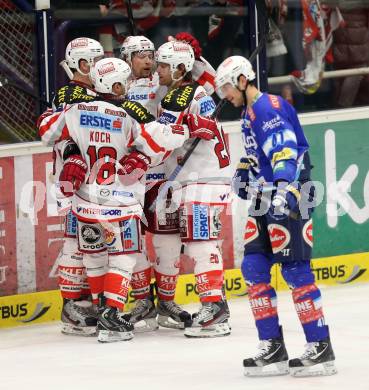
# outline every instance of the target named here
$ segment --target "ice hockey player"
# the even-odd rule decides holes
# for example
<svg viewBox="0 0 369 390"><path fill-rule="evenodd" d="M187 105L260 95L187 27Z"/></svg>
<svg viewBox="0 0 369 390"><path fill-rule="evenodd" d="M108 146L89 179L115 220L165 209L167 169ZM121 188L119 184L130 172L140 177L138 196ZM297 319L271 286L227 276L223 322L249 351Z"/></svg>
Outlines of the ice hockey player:
<svg viewBox="0 0 369 390"><path fill-rule="evenodd" d="M61 183L61 192L68 194L74 191L74 173L83 166L87 175L73 198L73 211L78 217L78 241L80 251L91 256L83 256L94 302L99 298L98 341L105 342L128 340L133 337L133 326L126 318L122 311L127 298L132 272L137 258L143 255L141 251L140 224L145 187L144 174L150 163L168 150L172 150L182 145L185 140L191 137L211 139L215 136L211 129L197 127L192 130L186 126L175 127L152 121L153 117L139 103L122 100L118 107L117 102L125 93L126 83L130 73L129 65L118 58L107 58L97 62L90 75L99 97L92 102L80 103L65 107L62 114L51 124L56 128L63 128L62 138L71 138L77 145L80 153L70 157L71 161L62 168L61 177L68 178ZM95 254L108 250L108 266ZM135 147L142 150L131 150Z"/></svg>
<svg viewBox="0 0 369 390"><path fill-rule="evenodd" d="M172 217L168 216L167 224L161 225L155 216L146 209L144 214L148 216L147 225L143 226L143 231L147 230L153 234L153 242L156 254L156 264L154 268L154 273L157 285L160 285L158 293L158 304L156 308L150 293L151 269L151 264L147 259L142 262L137 262L132 279L133 294L137 300L136 306L130 314L131 321L135 323L135 331L148 331L157 329L158 325L171 328L183 328L190 325L192 321L190 314L181 308L174 300L179 268L179 254L178 249L181 245L177 223L178 217L178 210L173 213ZM130 36L124 41L121 51L122 58L128 62L132 69L132 75L128 88L128 99L141 103L157 118L160 102L168 90L168 86L160 84L157 72L152 72L155 64L154 53L154 44L144 36ZM197 40L187 33L178 33L175 38L189 40L195 48L195 62L192 70L194 78L205 87L210 94L214 92L214 83L215 71L205 59L201 57L201 49ZM158 193L158 189L165 179L164 163L151 168L146 174L147 186L145 209L150 206ZM172 225L169 221L170 217L176 225ZM169 263L174 265L169 268L165 265Z"/></svg>
<svg viewBox="0 0 369 390"><path fill-rule="evenodd" d="M193 81L191 73L195 59L192 47L186 43L175 41L164 43L157 51L157 71L160 85L168 87L168 92L161 102L158 121L162 123L179 125L186 122L191 129L208 127L217 135L214 140L200 143L193 153L176 180L178 185L173 187L167 200L170 205L166 211L164 221L158 214L158 209L153 213L146 206L145 216L156 230L157 235L154 240L158 258L155 265L156 278L158 287L159 305L158 309L160 321L161 305L173 300L179 270L178 261L182 245L185 244L185 253L194 260L195 266L196 283L201 303L201 308L194 321L192 327L186 327L185 335L191 337L213 337L231 334L228 322L229 313L227 305L222 295L223 275L223 260L217 241L220 230L219 214L227 205L229 166L229 156L222 129L216 121L204 117L212 114L215 107L214 101L207 94L204 88ZM163 165L164 180L174 170L179 159L183 157L190 144L187 142L184 147L176 150L167 157ZM153 192L146 200L149 207L156 198L157 192ZM159 236L160 232L165 233L173 233ZM180 206L178 210L174 207L176 203Z"/></svg>
<svg viewBox="0 0 369 390"><path fill-rule="evenodd" d="M247 222L248 235L241 269L248 287L248 296L261 343L259 353L252 358L248 358L243 361L245 375L254 376L281 375L290 373L294 376L330 375L336 373L335 360L328 329L322 310L321 293L315 283L314 275L311 269L312 227L311 215L315 189L310 181L311 167L308 152L309 147L295 110L291 105L279 96L260 92L255 85L255 74L249 61L241 56L231 56L222 62L217 70L216 81L216 90L220 97L228 100L236 107L243 107L242 120L242 133L244 142L245 154L241 159L233 179L232 185L235 192L240 198L253 200L253 208ZM283 337L282 328L279 324L276 293L271 284L271 266L276 263L280 264L283 276L292 291L293 301L307 340L307 348L301 357L289 360ZM263 195L258 189L262 185L265 189Z"/></svg>
<svg viewBox="0 0 369 390"><path fill-rule="evenodd" d="M97 314L90 302L82 298L89 297L89 288L82 260L82 254L79 250L76 236L77 220L71 211L71 198L63 195L57 188L56 190L58 211L60 215L65 215L65 229L63 245L58 257L58 282L63 301L61 318L62 322L62 332L66 334L91 336L96 334ZM45 112L38 121L41 125L44 118L52 115L57 116L64 106L80 100L86 101L94 99L95 94L89 75L90 67L105 55L103 49L98 41L88 38L81 37L73 40L67 45L65 55L65 62L72 76L70 82L57 91L53 104L53 109ZM56 139L60 137L59 133L52 135L47 125L39 127L39 134L46 145L54 147L53 155L54 161L54 174L56 185L63 165L61 151L65 149L65 164L69 162L67 154L73 154L75 146L70 143L66 148L66 141L54 143ZM100 256L106 256L102 252Z"/></svg>

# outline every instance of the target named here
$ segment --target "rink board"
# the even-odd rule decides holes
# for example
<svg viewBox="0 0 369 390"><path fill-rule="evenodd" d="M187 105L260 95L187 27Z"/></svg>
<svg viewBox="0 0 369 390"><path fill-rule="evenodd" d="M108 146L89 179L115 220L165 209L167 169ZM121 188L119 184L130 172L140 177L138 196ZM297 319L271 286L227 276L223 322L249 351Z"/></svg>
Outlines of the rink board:
<svg viewBox="0 0 369 390"><path fill-rule="evenodd" d="M50 291L1 297L0 298L0 327L9 327L60 320L60 314L62 302L58 289ZM361 253L312 260L312 265L317 283L326 286L333 286L365 282L369 282L369 252ZM179 304L198 303L198 297L195 285L195 279L193 274L179 275L176 293L176 300ZM240 269L231 269L225 271L225 280L226 294L229 299L247 296L247 290ZM289 288L284 281L277 266L274 266L272 270L272 284L278 290L285 290ZM127 306L128 311L132 306L134 300L130 291L129 302Z"/></svg>

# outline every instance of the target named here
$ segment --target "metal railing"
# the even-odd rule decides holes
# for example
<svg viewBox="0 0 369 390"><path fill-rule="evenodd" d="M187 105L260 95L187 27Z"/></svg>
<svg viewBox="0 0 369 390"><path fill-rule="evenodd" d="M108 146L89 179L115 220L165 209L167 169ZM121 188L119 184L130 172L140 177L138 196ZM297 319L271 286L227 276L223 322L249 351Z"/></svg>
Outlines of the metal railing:
<svg viewBox="0 0 369 390"><path fill-rule="evenodd" d="M344 77L353 76L365 75L369 74L369 67L364 67L360 68L354 68L338 70L328 71L323 72L322 79L328 79ZM294 76L288 75L273 77L268 78L268 85L276 85L288 83L293 82Z"/></svg>

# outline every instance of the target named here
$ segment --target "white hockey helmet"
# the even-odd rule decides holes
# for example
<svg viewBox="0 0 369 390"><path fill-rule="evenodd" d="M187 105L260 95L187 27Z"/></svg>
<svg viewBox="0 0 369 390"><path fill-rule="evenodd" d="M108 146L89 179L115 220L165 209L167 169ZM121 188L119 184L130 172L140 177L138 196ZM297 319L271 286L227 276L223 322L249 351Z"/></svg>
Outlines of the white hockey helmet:
<svg viewBox="0 0 369 390"><path fill-rule="evenodd" d="M222 89L226 84L230 84L234 87L238 87L238 82L240 75L245 76L247 80L251 81L255 79L255 72L253 71L251 63L245 58L241 56L231 56L226 59L221 63L217 69L215 79L216 91L218 95L221 99L224 98L224 93L223 95Z"/></svg>
<svg viewBox="0 0 369 390"><path fill-rule="evenodd" d="M195 60L194 53L192 47L188 44L184 42L176 41L171 41L165 43L158 48L156 55L156 61L170 65L173 81L174 79L173 74L177 69L180 64L184 64L186 72L190 72L192 70Z"/></svg>
<svg viewBox="0 0 369 390"><path fill-rule="evenodd" d="M95 66L91 68L90 75L91 80L95 87L95 90L99 93L104 93L111 94L113 85L118 82L122 84L127 92L127 87L128 79L131 73L131 68L126 62L121 59L115 58L105 58L98 61Z"/></svg>
<svg viewBox="0 0 369 390"><path fill-rule="evenodd" d="M125 39L125 40L122 45L120 53L122 59L126 61L131 62L132 54L136 52L145 51L152 51L154 54L155 48L153 42L151 41L147 38L143 36L130 36Z"/></svg>
<svg viewBox="0 0 369 390"><path fill-rule="evenodd" d="M98 60L104 57L104 50L100 42L90 38L80 37L82 38L77 38L71 41L67 46L65 54L65 59L67 64L69 68L75 69L81 74L87 76L88 74L84 74L79 67L79 61L84 60L88 62L91 68L97 60Z"/></svg>

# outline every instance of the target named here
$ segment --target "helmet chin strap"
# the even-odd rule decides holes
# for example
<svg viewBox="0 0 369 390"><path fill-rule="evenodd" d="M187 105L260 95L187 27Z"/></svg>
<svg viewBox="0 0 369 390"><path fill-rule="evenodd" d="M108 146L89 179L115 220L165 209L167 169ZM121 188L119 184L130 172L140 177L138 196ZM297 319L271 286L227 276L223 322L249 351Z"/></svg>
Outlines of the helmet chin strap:
<svg viewBox="0 0 369 390"><path fill-rule="evenodd" d="M89 76L89 72L85 73L81 71L80 67L78 65L77 69L78 73L79 73L84 76Z"/></svg>
<svg viewBox="0 0 369 390"><path fill-rule="evenodd" d="M246 106L247 106L247 98L246 91L248 87L248 82L245 89L240 89L238 85L237 86L236 88L241 92L243 100L243 105Z"/></svg>
<svg viewBox="0 0 369 390"><path fill-rule="evenodd" d="M172 71L171 74L172 82L169 88L170 89L174 88L175 84L182 80L188 72L187 72L180 77L179 78L175 78L174 75L175 71Z"/></svg>

